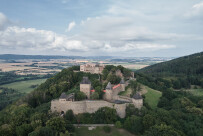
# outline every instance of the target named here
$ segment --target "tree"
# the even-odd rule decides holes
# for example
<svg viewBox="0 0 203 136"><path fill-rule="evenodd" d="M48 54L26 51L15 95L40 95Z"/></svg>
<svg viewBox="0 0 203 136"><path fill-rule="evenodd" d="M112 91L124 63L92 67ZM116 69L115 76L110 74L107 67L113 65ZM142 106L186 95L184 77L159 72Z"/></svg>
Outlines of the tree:
<svg viewBox="0 0 203 136"><path fill-rule="evenodd" d="M95 88L98 86L102 86L102 85L99 80L93 80L92 83L92 87Z"/></svg>
<svg viewBox="0 0 203 136"><path fill-rule="evenodd" d="M64 118L69 121L73 123L75 122L75 117L72 110L68 110L65 115Z"/></svg>
<svg viewBox="0 0 203 136"><path fill-rule="evenodd" d="M146 114L143 118L142 122L143 124L144 129L147 130L148 129L155 124L156 118L153 116L149 114Z"/></svg>
<svg viewBox="0 0 203 136"><path fill-rule="evenodd" d="M16 134L19 136L27 136L31 131L32 133L33 129L30 124L23 124L20 126L16 127Z"/></svg>
<svg viewBox="0 0 203 136"><path fill-rule="evenodd" d="M43 127L38 130L36 130L28 134L30 135L27 136L55 136L55 135L52 129L48 127Z"/></svg>
<svg viewBox="0 0 203 136"><path fill-rule="evenodd" d="M55 117L53 118L52 118L46 122L46 126L51 128L55 133L59 134L61 132L65 132L66 128L65 130L65 120L64 122L63 118L59 117Z"/></svg>
<svg viewBox="0 0 203 136"><path fill-rule="evenodd" d="M46 121L47 117L46 118L46 114L42 113L39 113L37 112L33 114L30 119L31 122L31 126L34 128L40 127L44 125Z"/></svg>
<svg viewBox="0 0 203 136"><path fill-rule="evenodd" d="M183 136L185 135L181 132L169 126L161 124L162 125L156 125L151 128L147 131L145 132L144 136Z"/></svg>
<svg viewBox="0 0 203 136"><path fill-rule="evenodd" d="M96 123L114 123L117 119L117 115L116 110L108 107L103 107L99 109L95 112L94 118L95 122Z"/></svg>
<svg viewBox="0 0 203 136"><path fill-rule="evenodd" d="M135 134L137 134L141 133L143 128L142 125L142 121L141 117L140 117L133 115L132 116L127 118L124 123L124 128L131 132Z"/></svg>
<svg viewBox="0 0 203 136"><path fill-rule="evenodd" d="M135 115L139 112L138 109L137 110L133 104L129 104L126 108L126 117L130 117L131 115Z"/></svg>
<svg viewBox="0 0 203 136"><path fill-rule="evenodd" d="M118 128L122 128L122 125L120 121L116 121L115 125L117 129Z"/></svg>
<svg viewBox="0 0 203 136"><path fill-rule="evenodd" d="M9 136L13 135L13 133L12 126L7 124L5 124L1 126L0 129L0 136Z"/></svg>
<svg viewBox="0 0 203 136"><path fill-rule="evenodd" d="M79 91L75 93L75 98L78 102L79 101L86 99L86 97L85 93L84 93L80 91Z"/></svg>
<svg viewBox="0 0 203 136"><path fill-rule="evenodd" d="M67 131L64 132L66 133L60 133L60 136L70 136L69 132Z"/></svg>
<svg viewBox="0 0 203 136"><path fill-rule="evenodd" d="M136 81L132 80L131 79L129 83L131 83L129 85L132 90L132 95L134 95L138 90L138 83ZM140 87L139 88L140 90Z"/></svg>
<svg viewBox="0 0 203 136"><path fill-rule="evenodd" d="M107 80L107 81L112 83L113 84L118 84L120 82L121 78L117 76L110 73L109 75L108 73Z"/></svg>
<svg viewBox="0 0 203 136"><path fill-rule="evenodd" d="M91 95L91 99L95 100L99 99L99 94L96 92L95 92Z"/></svg>
<svg viewBox="0 0 203 136"><path fill-rule="evenodd" d="M160 108L162 107L166 107L170 106L170 102L167 98L163 97L161 97L159 101L157 106Z"/></svg>
<svg viewBox="0 0 203 136"><path fill-rule="evenodd" d="M107 77L109 73L110 72L106 69L105 68L102 72L102 79L105 80L106 80Z"/></svg>

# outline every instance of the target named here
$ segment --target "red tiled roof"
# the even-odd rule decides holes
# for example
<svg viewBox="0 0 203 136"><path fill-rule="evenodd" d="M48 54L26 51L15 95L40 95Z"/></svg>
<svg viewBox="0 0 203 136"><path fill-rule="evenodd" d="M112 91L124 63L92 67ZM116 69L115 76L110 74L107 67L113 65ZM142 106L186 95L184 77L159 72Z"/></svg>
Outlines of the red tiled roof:
<svg viewBox="0 0 203 136"><path fill-rule="evenodd" d="M95 90L91 90L91 92L95 92Z"/></svg>
<svg viewBox="0 0 203 136"><path fill-rule="evenodd" d="M115 86L112 88L115 89L121 85L119 84Z"/></svg>
<svg viewBox="0 0 203 136"><path fill-rule="evenodd" d="M103 90L103 92L106 92L106 90Z"/></svg>

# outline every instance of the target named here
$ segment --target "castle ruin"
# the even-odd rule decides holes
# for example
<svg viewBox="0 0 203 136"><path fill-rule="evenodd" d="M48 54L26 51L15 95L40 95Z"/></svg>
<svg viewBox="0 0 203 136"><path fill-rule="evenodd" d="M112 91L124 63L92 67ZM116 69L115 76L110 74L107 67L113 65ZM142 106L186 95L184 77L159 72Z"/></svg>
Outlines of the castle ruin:
<svg viewBox="0 0 203 136"><path fill-rule="evenodd" d="M88 72L94 74L101 74L103 70L105 67L105 65L101 64L95 64L87 63L89 64L80 65L80 71L83 72Z"/></svg>
<svg viewBox="0 0 203 136"><path fill-rule="evenodd" d="M67 95L63 92L59 98L59 99L51 101L51 111L54 112L54 111L58 112L62 114L69 110L72 110L74 114L85 113L92 113L96 112L99 108L103 107L107 107L114 108L117 112L118 116L122 118L124 118L126 113L125 112L127 105L132 104L137 108L140 109L143 105L143 99L140 93L136 93L132 98L118 95L119 92L125 91L125 83L123 79L121 80L119 84L115 85L113 85L109 82L106 87L103 91L104 93L103 100L90 100L90 97L93 92L94 94L94 90L91 86L91 83L88 77L83 77L83 79L80 84L80 91L84 92L86 94L87 98L86 100L80 101L75 101L74 98L74 93Z"/></svg>

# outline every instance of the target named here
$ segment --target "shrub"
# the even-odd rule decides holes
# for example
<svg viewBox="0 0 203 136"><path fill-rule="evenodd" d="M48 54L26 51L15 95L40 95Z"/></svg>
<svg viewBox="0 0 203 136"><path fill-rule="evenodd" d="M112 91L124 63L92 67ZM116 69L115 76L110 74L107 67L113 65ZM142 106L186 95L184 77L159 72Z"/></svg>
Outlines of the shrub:
<svg viewBox="0 0 203 136"><path fill-rule="evenodd" d="M118 128L122 128L122 125L120 121L118 121L115 123L115 127Z"/></svg>

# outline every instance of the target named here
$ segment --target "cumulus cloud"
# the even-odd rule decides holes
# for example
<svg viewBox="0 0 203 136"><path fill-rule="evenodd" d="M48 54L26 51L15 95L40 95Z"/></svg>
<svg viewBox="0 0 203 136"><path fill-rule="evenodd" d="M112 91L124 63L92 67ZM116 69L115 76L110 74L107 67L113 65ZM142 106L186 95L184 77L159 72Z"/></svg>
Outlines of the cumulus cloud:
<svg viewBox="0 0 203 136"><path fill-rule="evenodd" d="M71 22L70 22L66 31L67 32L71 31L75 26L77 24L73 21Z"/></svg>
<svg viewBox="0 0 203 136"><path fill-rule="evenodd" d="M22 48L26 50L27 49L31 49L36 50L34 49L41 50L51 50L70 51L85 51L86 49L87 48L83 46L81 41L76 40L72 40L68 38L68 37L64 35L60 35L55 33L51 31L42 30L38 30L34 28L22 28L15 26L14 26L6 28L4 31L0 31L0 47L10 48L17 49Z"/></svg>
<svg viewBox="0 0 203 136"><path fill-rule="evenodd" d="M99 53L104 55L110 53L110 55L114 55L119 52L130 52L139 50L142 51L152 51L164 49L168 49L175 48L175 45L161 44L160 41L169 40L174 39L182 37L175 34L171 34L157 33L153 32L147 28L142 26L136 26L131 18L127 17L121 17L101 16L92 18L88 18L79 25L82 31L78 34L74 36L69 37L65 35L59 34L52 31L43 30L39 30L34 28L26 28L15 26L6 26L7 21L1 21L1 25L5 28L0 30L0 48L17 49L30 50L49 51L72 52L73 55L75 51L76 52L81 52L78 54L85 54L85 52L90 52ZM67 31L70 31L76 24L74 21L69 24ZM7 20L6 16L2 14L1 18Z"/></svg>

